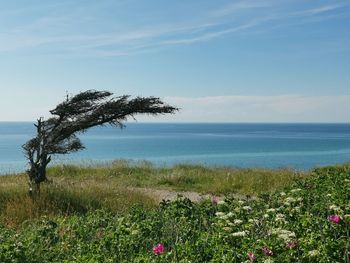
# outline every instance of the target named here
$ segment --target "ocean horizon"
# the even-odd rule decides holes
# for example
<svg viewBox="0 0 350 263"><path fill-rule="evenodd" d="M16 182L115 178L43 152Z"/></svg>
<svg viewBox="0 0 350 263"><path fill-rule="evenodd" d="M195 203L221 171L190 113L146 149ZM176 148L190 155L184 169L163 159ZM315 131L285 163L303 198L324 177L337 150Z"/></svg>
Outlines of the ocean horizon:
<svg viewBox="0 0 350 263"><path fill-rule="evenodd" d="M288 168L300 170L308 170L315 167L347 162L350 160L350 123L344 123L155 123L143 123L127 122L124 129L112 127L96 127L79 136L86 149L76 153L58 156L54 156L52 164L67 163L75 163L90 164L110 162L114 160L125 159L135 161L148 161L160 166L166 166L181 163L214 166L247 167L280 168ZM26 160L23 154L21 146L35 134L35 128L32 122L0 122L0 174L5 174L24 171L26 167Z"/></svg>

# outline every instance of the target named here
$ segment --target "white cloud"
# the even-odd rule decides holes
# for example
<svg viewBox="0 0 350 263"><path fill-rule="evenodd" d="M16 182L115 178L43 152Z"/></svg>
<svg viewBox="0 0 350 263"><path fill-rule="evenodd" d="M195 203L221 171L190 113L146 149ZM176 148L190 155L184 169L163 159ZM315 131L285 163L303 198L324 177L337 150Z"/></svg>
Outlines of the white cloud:
<svg viewBox="0 0 350 263"><path fill-rule="evenodd" d="M154 121L213 122L350 122L350 95L346 96L314 96L292 95L286 95L282 96L219 96L194 98L184 97L165 97L164 100L170 104L175 105L181 108L180 112L174 115L170 115L159 117L154 119L142 117L138 119L142 121Z"/></svg>
<svg viewBox="0 0 350 263"><path fill-rule="evenodd" d="M157 117L141 116L136 116L137 121L160 122L350 122L350 95L342 96L315 96L293 95L282 95L278 96L217 96L199 97L195 98L191 97L164 97L163 100L171 105L179 107L180 111L173 115L162 115ZM17 104L6 102L0 105L0 121L32 121L41 116L46 118L50 117L49 111L56 102L52 99L47 99L35 106L31 105L25 105L27 102L23 100L21 109ZM30 108L31 110L23 111L23 108Z"/></svg>

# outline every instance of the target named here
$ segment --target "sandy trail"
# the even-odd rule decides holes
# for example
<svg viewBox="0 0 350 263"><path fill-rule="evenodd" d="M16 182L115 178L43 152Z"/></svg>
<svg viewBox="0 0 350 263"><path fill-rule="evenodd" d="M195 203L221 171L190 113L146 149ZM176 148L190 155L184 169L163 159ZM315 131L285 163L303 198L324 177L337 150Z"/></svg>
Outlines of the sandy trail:
<svg viewBox="0 0 350 263"><path fill-rule="evenodd" d="M180 195L189 199L193 202L198 202L209 199L209 200L214 201L220 201L225 199L225 196L217 196L210 194L201 194L197 192L189 191L177 191L162 189L145 188L139 187L128 187L128 190L141 192L152 198L158 202L160 202L163 200L167 200L172 201L174 200ZM233 194L234 197L238 199L247 199L247 196L242 195L238 194Z"/></svg>

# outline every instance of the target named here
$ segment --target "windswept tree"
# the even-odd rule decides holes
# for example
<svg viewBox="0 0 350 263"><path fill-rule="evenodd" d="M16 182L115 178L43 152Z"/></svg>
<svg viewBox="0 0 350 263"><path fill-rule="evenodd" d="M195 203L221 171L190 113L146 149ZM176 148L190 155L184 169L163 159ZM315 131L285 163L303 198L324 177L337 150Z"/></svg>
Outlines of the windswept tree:
<svg viewBox="0 0 350 263"><path fill-rule="evenodd" d="M94 126L112 125L120 128L124 127L124 123L129 117L134 118L135 115L140 114L158 115L160 114L173 113L179 109L166 104L158 98L154 97L141 97L131 98L127 95L112 97L113 94L107 91L88 90L71 97L67 96L66 100L56 106L57 107L49 112L54 116L46 120L40 117L35 125L37 131L36 136L25 143L23 147L25 155L29 162L29 169L26 171L29 177L30 191L34 189L39 192L41 183L47 180L46 173L46 167L50 163L52 155L61 154L66 154L78 151L85 148L76 134L83 133Z"/></svg>

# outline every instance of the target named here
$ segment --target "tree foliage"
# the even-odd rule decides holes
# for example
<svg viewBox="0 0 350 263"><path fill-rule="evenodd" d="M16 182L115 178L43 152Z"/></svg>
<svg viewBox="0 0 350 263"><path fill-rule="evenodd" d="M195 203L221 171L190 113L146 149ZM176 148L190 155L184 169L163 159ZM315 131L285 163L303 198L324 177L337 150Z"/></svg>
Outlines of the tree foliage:
<svg viewBox="0 0 350 263"><path fill-rule="evenodd" d="M67 96L66 100L59 104L49 112L54 116L46 120L39 118L35 126L37 130L36 136L25 143L23 147L25 155L29 162L29 168L27 171L31 185L35 185L39 189L40 183L46 180L46 167L51 160L51 156L57 154L66 154L78 151L84 148L83 144L77 136L77 134L82 133L95 126L110 125L122 128L127 119L138 114L146 114L153 115L173 113L179 109L166 104L158 98L154 97L141 97L131 98L127 95L113 97L111 92L105 91L88 90L71 97Z"/></svg>

